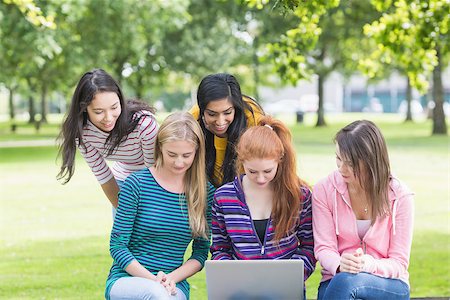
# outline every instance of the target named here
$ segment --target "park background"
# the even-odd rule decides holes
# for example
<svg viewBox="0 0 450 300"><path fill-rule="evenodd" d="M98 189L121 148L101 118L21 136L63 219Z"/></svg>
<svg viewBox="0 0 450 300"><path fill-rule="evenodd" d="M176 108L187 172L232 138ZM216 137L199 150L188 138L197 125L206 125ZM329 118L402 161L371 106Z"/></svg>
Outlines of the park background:
<svg viewBox="0 0 450 300"><path fill-rule="evenodd" d="M332 138L339 128L354 120L364 118L372 120L380 126L387 140L393 172L415 192L415 225L410 267L412 297L450 296L450 242L449 209L450 160L445 111L450 99L448 35L450 3L446 1L243 1L192 1L76 0L68 1L0 0L0 262L0 299L102 299L106 277L111 264L108 247L112 219L109 204L83 159L78 155L75 175L67 185L61 185L55 178L58 171L56 137L76 82L83 73L95 67L102 67L119 80L127 96L144 99L158 108L157 118L160 122L169 111L185 109L195 101L196 88L201 78L209 73L230 72L238 77L244 93L254 96L267 110L287 123L292 131L299 160L298 173L312 185L335 168ZM191 299L207 299L203 270L191 280ZM315 298L320 274L318 269L307 282L307 298Z"/></svg>

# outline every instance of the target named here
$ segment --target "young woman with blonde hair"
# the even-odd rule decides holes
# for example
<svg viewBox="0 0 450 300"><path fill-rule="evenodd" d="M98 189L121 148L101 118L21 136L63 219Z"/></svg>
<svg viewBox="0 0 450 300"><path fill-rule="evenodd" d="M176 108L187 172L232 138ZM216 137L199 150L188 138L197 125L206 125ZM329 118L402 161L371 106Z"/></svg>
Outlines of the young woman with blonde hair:
<svg viewBox="0 0 450 300"><path fill-rule="evenodd" d="M313 221L316 256L322 267L322 278L319 288L318 299L409 299L408 267L412 240L413 224L413 195L399 180L392 176L386 144L382 134L378 127L371 121L362 120L353 122L340 130L335 137L337 170L314 186L313 195Z"/></svg>
<svg viewBox="0 0 450 300"><path fill-rule="evenodd" d="M280 121L267 116L262 118L259 124L246 130L239 140L236 150L237 154L237 170L244 170L244 174L238 175L233 181L218 188L214 196L212 215L212 233L213 239L211 249L212 259L217 260L276 259L300 259L304 261L305 281L314 270L316 261L314 257L311 206L311 193L306 183L297 176L296 155L288 128Z"/></svg>
<svg viewBox="0 0 450 300"><path fill-rule="evenodd" d="M110 249L114 262L107 280L105 295L107 299L189 299L189 286L186 279L201 270L207 257L210 241L210 227L211 205L214 189L207 181L205 173L204 140L200 126L189 113L174 113L165 119L160 128L156 141L154 166L134 173L127 178L119 195L119 205L111 234ZM193 250L189 259L183 263L184 253L192 240Z"/></svg>

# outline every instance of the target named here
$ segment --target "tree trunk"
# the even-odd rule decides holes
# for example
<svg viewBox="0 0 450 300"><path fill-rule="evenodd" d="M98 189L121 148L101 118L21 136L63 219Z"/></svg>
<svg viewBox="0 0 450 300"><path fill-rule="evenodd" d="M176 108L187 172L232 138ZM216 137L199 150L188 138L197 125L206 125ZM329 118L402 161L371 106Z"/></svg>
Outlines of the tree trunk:
<svg viewBox="0 0 450 300"><path fill-rule="evenodd" d="M253 59L254 69L253 67L254 73L254 97L258 102L259 100L260 102L258 89L259 85L259 60L257 55L257 51L259 46L259 40L257 36L256 36L253 41Z"/></svg>
<svg viewBox="0 0 450 300"><path fill-rule="evenodd" d="M432 133L433 135L442 134L447 134L447 129L444 111L443 109L444 97L442 80L441 75L441 65L442 67L441 55L439 47L436 47L437 52L438 64L433 71L433 98L435 105L433 111L433 128Z"/></svg>
<svg viewBox="0 0 450 300"><path fill-rule="evenodd" d="M33 94L30 94L29 97L29 108L28 106L29 112L29 120L28 122L29 124L37 122L36 121L35 115L36 113L34 99ZM27 76L26 79L28 86L30 91L36 91L36 89L31 80L31 76Z"/></svg>
<svg viewBox="0 0 450 300"><path fill-rule="evenodd" d="M28 123L34 123L36 122L35 115L36 113L34 103L34 99L32 95L30 95L29 98L29 119Z"/></svg>
<svg viewBox="0 0 450 300"><path fill-rule="evenodd" d="M317 120L316 127L324 126L326 125L324 117L324 82L326 77L322 75L318 74L318 101Z"/></svg>
<svg viewBox="0 0 450 300"><path fill-rule="evenodd" d="M137 73L136 74L137 78L136 83L137 81L136 91L135 89L136 97L137 99L144 100L143 97L144 96L143 89L144 91L143 77L141 74L141 70L142 72L144 71L140 68L139 68Z"/></svg>
<svg viewBox="0 0 450 300"><path fill-rule="evenodd" d="M412 117L411 107L412 97L412 88L409 76L407 76L407 80L406 95L406 105L407 103L406 117L405 122L408 122L413 120Z"/></svg>
<svg viewBox="0 0 450 300"><path fill-rule="evenodd" d="M41 90L41 117L40 122L43 123L48 123L47 119L47 115L48 111L46 97L47 91L47 87L44 83Z"/></svg>
<svg viewBox="0 0 450 300"><path fill-rule="evenodd" d="M9 88L9 111L10 119L12 122L15 118L15 114L14 101L13 102L14 96L14 90L13 88Z"/></svg>

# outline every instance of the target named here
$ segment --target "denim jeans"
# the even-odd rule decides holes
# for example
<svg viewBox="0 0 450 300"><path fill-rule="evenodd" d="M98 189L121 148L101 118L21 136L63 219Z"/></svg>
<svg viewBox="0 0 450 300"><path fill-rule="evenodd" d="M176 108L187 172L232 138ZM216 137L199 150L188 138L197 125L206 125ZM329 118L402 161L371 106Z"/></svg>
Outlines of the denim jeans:
<svg viewBox="0 0 450 300"><path fill-rule="evenodd" d="M149 279L138 277L122 277L115 282L111 288L109 296L111 300L123 300L127 299L142 300L186 300L185 294L177 287L177 294L173 296L169 295L167 291L161 284Z"/></svg>
<svg viewBox="0 0 450 300"><path fill-rule="evenodd" d="M335 299L340 299L344 300L349 299L409 299L410 292L409 287L406 283L398 279L386 278L381 277L371 274L362 272L357 274L343 272L337 274L331 279L320 283L318 291L318 300Z"/></svg>

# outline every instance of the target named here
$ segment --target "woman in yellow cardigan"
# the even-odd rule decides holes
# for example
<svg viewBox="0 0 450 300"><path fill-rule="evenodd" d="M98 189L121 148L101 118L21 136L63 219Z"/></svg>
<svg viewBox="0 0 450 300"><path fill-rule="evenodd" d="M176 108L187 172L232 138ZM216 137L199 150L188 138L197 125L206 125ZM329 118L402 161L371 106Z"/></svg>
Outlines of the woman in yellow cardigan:
<svg viewBox="0 0 450 300"><path fill-rule="evenodd" d="M222 73L217 74L211 74L203 78L198 88L197 97L197 104L190 111L193 116L198 120L205 136L206 148L206 172L211 183L218 187L233 180L236 174L235 169L235 162L236 154L234 149L240 136L244 131L248 127L256 125L264 114L264 112L260 105L253 99L247 96L242 95L239 83L233 75Z"/></svg>

